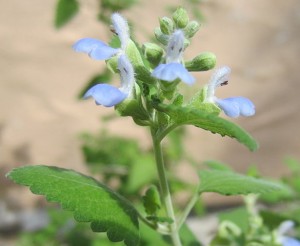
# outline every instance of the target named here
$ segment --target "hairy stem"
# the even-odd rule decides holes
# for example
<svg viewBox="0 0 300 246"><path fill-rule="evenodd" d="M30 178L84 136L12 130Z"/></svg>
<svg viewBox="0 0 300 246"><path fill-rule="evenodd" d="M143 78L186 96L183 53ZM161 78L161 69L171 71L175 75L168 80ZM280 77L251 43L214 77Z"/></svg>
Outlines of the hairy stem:
<svg viewBox="0 0 300 246"><path fill-rule="evenodd" d="M170 226L170 235L174 246L182 246L178 232L177 228L177 224L172 203L171 196L167 179L166 175L165 166L162 153L161 144L160 140L157 140L156 137L154 130L152 129L151 133L152 133L153 148L154 148L155 157L158 173L159 180L162 199L162 201L166 210L167 216L173 220L173 222Z"/></svg>

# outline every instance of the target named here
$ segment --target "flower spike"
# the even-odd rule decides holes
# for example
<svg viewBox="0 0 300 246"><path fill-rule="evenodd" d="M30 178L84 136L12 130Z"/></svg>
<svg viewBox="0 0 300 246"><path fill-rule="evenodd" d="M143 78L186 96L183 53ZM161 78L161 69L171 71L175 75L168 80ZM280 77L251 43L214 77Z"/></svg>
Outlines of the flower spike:
<svg viewBox="0 0 300 246"><path fill-rule="evenodd" d="M176 30L170 37L168 43L166 53L166 64L161 64L153 70L152 75L153 77L170 82L171 82L178 78L184 82L188 84L194 84L195 78L189 74L188 70L185 68L181 62L184 49L184 34L182 30Z"/></svg>
<svg viewBox="0 0 300 246"><path fill-rule="evenodd" d="M132 93L135 82L134 75L134 70L132 65L126 56L127 55L121 55L118 60L118 68L120 72L121 86L122 87L118 88L109 84L98 84L90 88L84 95L83 99L87 99L93 97L97 105L102 105L106 107L111 107L116 105L120 103L126 99L132 97Z"/></svg>
<svg viewBox="0 0 300 246"><path fill-rule="evenodd" d="M220 86L227 85L228 83L229 77L231 70L229 67L225 66L216 70L212 76L209 83L207 87L207 96L205 101L208 102L217 104L224 112L228 116L234 118L241 116L245 116L246 117L251 116L255 114L255 107L253 103L248 98L242 97L235 97L220 99L215 96L215 89Z"/></svg>

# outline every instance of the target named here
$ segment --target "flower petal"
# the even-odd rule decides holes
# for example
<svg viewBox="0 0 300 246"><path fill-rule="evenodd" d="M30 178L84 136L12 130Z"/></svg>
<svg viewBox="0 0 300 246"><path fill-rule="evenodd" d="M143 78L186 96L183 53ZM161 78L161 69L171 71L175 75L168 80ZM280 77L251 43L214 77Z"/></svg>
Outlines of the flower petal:
<svg viewBox="0 0 300 246"><path fill-rule="evenodd" d="M117 88L111 85L107 84L97 84L89 89L85 94L83 98L83 99L87 99L91 97L93 97L94 98L97 105L102 105L106 107L111 107L116 105L124 100L127 96L128 95L124 93Z"/></svg>
<svg viewBox="0 0 300 246"><path fill-rule="evenodd" d="M255 114L255 107L253 103L247 98L241 97L231 97L233 98L217 99L215 101L217 104L224 112L227 116L234 118L241 116L251 116Z"/></svg>
<svg viewBox="0 0 300 246"><path fill-rule="evenodd" d="M181 64L179 63L170 63L166 64L161 64L153 70L152 75L154 77L163 80L171 82L178 78L179 78L184 82L188 84L193 84L195 80L195 78L189 74L188 70Z"/></svg>
<svg viewBox="0 0 300 246"><path fill-rule="evenodd" d="M240 115L247 117L252 116L255 114L255 107L253 103L247 98L242 97L238 97L239 101L240 111Z"/></svg>
<svg viewBox="0 0 300 246"><path fill-rule="evenodd" d="M176 30L170 37L168 43L166 54L166 62L169 63L179 63L182 58L182 56L184 49L184 39L185 39L183 31L179 29L180 30Z"/></svg>
<svg viewBox="0 0 300 246"><path fill-rule="evenodd" d="M227 116L234 118L238 117L240 114L240 112L238 104L233 100L230 99L232 98L228 98L224 99L217 99L216 102L218 106L222 109Z"/></svg>
<svg viewBox="0 0 300 246"><path fill-rule="evenodd" d="M215 70L211 77L209 84L213 84L211 85L215 88L221 85L225 82L229 80L229 76L231 72L231 70L228 66L224 66Z"/></svg>
<svg viewBox="0 0 300 246"><path fill-rule="evenodd" d="M111 47L106 44L102 41L91 38L83 38L78 41L73 45L73 49L77 52L82 52L86 53L92 58L96 60L106 60L110 58L116 54L119 50Z"/></svg>
<svg viewBox="0 0 300 246"><path fill-rule="evenodd" d="M300 246L300 241L297 240L293 238L289 237L284 237L283 241L282 242L283 246Z"/></svg>

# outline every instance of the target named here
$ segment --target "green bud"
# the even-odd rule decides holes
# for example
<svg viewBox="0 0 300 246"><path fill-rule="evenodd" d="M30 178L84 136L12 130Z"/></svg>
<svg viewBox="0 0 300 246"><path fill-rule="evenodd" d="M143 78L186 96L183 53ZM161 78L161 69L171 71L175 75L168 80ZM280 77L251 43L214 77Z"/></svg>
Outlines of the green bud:
<svg viewBox="0 0 300 246"><path fill-rule="evenodd" d="M163 34L160 28L158 26L156 29L155 27L154 34L155 36L158 41L164 45L167 45L168 43L168 39L169 39L168 35Z"/></svg>
<svg viewBox="0 0 300 246"><path fill-rule="evenodd" d="M154 65L158 65L156 64L160 63L163 52L164 52L162 48L156 44L152 43L145 43L142 48L143 50L143 52L147 60Z"/></svg>
<svg viewBox="0 0 300 246"><path fill-rule="evenodd" d="M184 49L185 49L190 45L190 41L186 38L184 40Z"/></svg>
<svg viewBox="0 0 300 246"><path fill-rule="evenodd" d="M172 20L169 18L167 17L163 17L159 19L160 27L161 30L163 34L169 35L170 34L174 31L174 24Z"/></svg>
<svg viewBox="0 0 300 246"><path fill-rule="evenodd" d="M139 102L135 99L125 99L124 101L120 103L115 106L116 111L122 116L131 116L135 122L139 122L139 125L146 126L144 125L149 125L148 119L149 120L148 114Z"/></svg>
<svg viewBox="0 0 300 246"><path fill-rule="evenodd" d="M175 23L178 28L185 28L189 22L189 18L187 12L184 8L180 7L173 13L172 17Z"/></svg>
<svg viewBox="0 0 300 246"><path fill-rule="evenodd" d="M188 38L192 38L196 33L199 30L200 26L198 22L196 21L191 21L191 23L190 21L184 29L185 36Z"/></svg>
<svg viewBox="0 0 300 246"><path fill-rule="evenodd" d="M209 52L204 52L194 58L193 60L185 62L185 66L188 71L206 71L211 69L214 68L214 67L216 63L216 57L213 53Z"/></svg>

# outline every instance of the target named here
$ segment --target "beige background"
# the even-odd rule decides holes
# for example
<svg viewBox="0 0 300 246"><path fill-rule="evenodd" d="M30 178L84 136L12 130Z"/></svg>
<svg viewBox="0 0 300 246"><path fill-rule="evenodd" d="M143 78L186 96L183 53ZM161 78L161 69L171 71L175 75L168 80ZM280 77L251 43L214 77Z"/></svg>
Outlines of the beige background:
<svg viewBox="0 0 300 246"><path fill-rule="evenodd" d="M30 201L20 198L27 195L28 191L11 189L9 193L4 191L9 184L2 175L13 167L26 164L47 164L76 169L86 172L79 148L78 134L83 131L96 132L104 125L99 121L101 115L113 113L113 109L95 106L92 101L77 101L76 95L85 82L103 66L103 62L90 60L86 55L74 53L70 47L78 38L91 37L108 40L110 34L107 28L95 20L97 6L94 0L80 1L82 6L79 15L69 24L60 30L53 29L54 0L2 1L0 5L0 108L0 144L1 198L8 197L25 205L30 205ZM240 171L245 171L250 164L256 164L266 176L279 176L287 171L281 162L287 155L300 159L299 125L300 121L299 110L300 103L299 98L300 5L300 0L246 0L213 0L204 2L200 5L206 19L185 55L189 60L202 51L213 51L218 57L218 66L227 65L232 68L231 84L218 90L218 97L237 96L249 97L256 105L257 113L254 117L235 120L251 133L260 142L260 149L253 153L234 141L190 127L186 142L188 152L198 161L214 159L229 163ZM158 24L158 17L168 13L162 6L166 4L182 4L182 1L172 1L152 0L143 2L123 14L136 24L136 37L142 42L147 40L147 36ZM146 129L136 128L131 119L119 119L114 121L107 127L114 133L143 140L143 146L148 147L149 140ZM198 82L194 87L187 89L190 93L204 85L212 72L206 72L197 75ZM192 171L182 165L183 176L196 182L196 178Z"/></svg>

